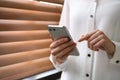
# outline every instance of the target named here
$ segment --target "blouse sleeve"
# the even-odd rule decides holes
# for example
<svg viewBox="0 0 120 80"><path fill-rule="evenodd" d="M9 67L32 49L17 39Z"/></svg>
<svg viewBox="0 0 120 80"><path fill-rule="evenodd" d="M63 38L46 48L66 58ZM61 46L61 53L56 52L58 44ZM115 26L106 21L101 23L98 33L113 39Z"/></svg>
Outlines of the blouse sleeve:
<svg viewBox="0 0 120 80"><path fill-rule="evenodd" d="M110 63L118 65L120 65L120 42L117 42L113 41L116 47L115 53L113 57L110 61Z"/></svg>
<svg viewBox="0 0 120 80"><path fill-rule="evenodd" d="M67 26L65 27L69 28L70 24L69 25L70 21L70 11L69 4L69 0L65 0L65 1L61 15L61 16L60 20L59 25L63 26Z"/></svg>
<svg viewBox="0 0 120 80"><path fill-rule="evenodd" d="M67 26L65 27L69 28L69 0L65 0L64 3L63 10L62 11L60 20L59 25L62 26ZM52 54L50 56L50 60L56 69L64 71L65 70L67 66L67 60L68 62L67 58L64 63L60 64L60 65L56 63Z"/></svg>

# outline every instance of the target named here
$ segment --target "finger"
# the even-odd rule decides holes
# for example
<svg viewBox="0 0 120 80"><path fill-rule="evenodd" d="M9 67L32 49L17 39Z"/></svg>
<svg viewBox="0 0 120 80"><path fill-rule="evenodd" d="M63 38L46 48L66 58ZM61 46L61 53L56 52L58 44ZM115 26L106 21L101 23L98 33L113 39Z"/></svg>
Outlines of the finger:
<svg viewBox="0 0 120 80"><path fill-rule="evenodd" d="M61 57L63 59L61 60L66 60L67 57L74 51L75 47L73 48L66 54Z"/></svg>
<svg viewBox="0 0 120 80"><path fill-rule="evenodd" d="M101 35L102 35L101 38L105 37L103 36L103 32L99 30L91 36L88 40L89 42L98 37Z"/></svg>
<svg viewBox="0 0 120 80"><path fill-rule="evenodd" d="M51 49L56 47L68 41L68 38L62 38L57 40L52 43L51 43L50 47Z"/></svg>
<svg viewBox="0 0 120 80"><path fill-rule="evenodd" d="M71 53L74 49L76 45L77 44L74 44L66 48L57 55L58 56L61 58L64 56L65 58L65 54L67 57L70 53L71 55Z"/></svg>
<svg viewBox="0 0 120 80"><path fill-rule="evenodd" d="M103 38L102 40L101 40L98 42L93 46L96 51L99 51L97 50L102 48L103 49L105 41Z"/></svg>
<svg viewBox="0 0 120 80"><path fill-rule="evenodd" d="M99 30L96 30L92 32L85 35L81 37L78 41L79 42L86 40L88 40L92 35L98 31Z"/></svg>
<svg viewBox="0 0 120 80"><path fill-rule="evenodd" d="M63 44L58 47L55 48L51 50L51 52L53 55L57 55L59 53L67 47L72 46L70 45L76 44L72 41L68 41L70 42L67 42Z"/></svg>
<svg viewBox="0 0 120 80"><path fill-rule="evenodd" d="M103 39L103 35L99 35L101 36L98 36L91 41L88 40L88 47L93 50L96 50L93 46L102 39Z"/></svg>
<svg viewBox="0 0 120 80"><path fill-rule="evenodd" d="M69 47L70 48L66 48L66 52L63 52L59 53L59 55L54 56L54 58L56 61L56 62L60 64L64 62L72 51L75 49L73 47L72 49L73 45L71 48ZM68 49L71 49L69 50L71 51L67 50ZM67 54L64 54L65 53Z"/></svg>

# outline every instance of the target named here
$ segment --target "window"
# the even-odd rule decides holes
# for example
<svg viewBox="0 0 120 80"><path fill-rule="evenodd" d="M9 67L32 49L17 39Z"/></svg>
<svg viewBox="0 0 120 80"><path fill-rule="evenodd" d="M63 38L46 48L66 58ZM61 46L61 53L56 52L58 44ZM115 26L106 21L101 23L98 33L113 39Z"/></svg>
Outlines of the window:
<svg viewBox="0 0 120 80"><path fill-rule="evenodd" d="M47 25L50 24L58 24L60 18L60 14L61 14L63 0L42 0L38 1L22 0L0 0L0 80L12 80L19 79L33 75L49 70L54 68L50 61L49 60L50 51L49 46L52 40L51 40L49 36L49 32L47 30ZM45 3L45 1L47 2L51 2L49 3ZM51 3L55 3L53 4L55 5L51 4ZM55 4L56 2L58 5Z"/></svg>

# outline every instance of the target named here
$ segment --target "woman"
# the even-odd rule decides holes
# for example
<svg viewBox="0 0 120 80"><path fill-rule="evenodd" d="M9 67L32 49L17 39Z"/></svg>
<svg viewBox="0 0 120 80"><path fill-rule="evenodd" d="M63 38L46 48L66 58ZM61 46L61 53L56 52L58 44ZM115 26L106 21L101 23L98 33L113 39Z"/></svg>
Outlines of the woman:
<svg viewBox="0 0 120 80"><path fill-rule="evenodd" d="M63 38L53 41L50 46L51 50L51 54L50 59L51 61L57 69L59 69L63 71L62 73L61 80L120 80L120 14L120 0L65 0L60 22L60 25L66 25L69 30L74 40L74 43L73 41L69 41L67 38ZM73 50L74 50L75 46L77 46L79 50L80 54L79 56L72 56L70 55Z"/></svg>

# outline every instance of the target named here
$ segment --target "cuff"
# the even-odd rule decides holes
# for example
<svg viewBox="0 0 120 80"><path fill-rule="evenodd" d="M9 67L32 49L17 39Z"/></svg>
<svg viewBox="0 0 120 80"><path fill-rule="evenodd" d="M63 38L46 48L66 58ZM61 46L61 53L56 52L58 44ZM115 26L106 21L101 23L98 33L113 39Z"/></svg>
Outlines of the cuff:
<svg viewBox="0 0 120 80"><path fill-rule="evenodd" d="M114 45L115 43L116 50L113 57L110 61L110 63L118 65L120 65L120 42L117 42L113 41Z"/></svg>
<svg viewBox="0 0 120 80"><path fill-rule="evenodd" d="M63 71L65 71L65 70L67 66L67 60L65 60L65 62L61 64L57 64L54 59L53 55L51 54L50 56L50 60L56 69Z"/></svg>

